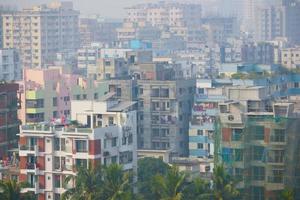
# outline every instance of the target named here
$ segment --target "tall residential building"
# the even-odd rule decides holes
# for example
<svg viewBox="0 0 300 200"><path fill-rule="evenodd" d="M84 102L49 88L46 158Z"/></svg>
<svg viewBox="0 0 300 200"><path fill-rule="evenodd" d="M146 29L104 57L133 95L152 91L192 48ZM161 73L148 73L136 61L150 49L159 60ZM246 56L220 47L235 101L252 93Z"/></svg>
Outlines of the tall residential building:
<svg viewBox="0 0 300 200"><path fill-rule="evenodd" d="M259 7L256 9L255 20L255 39L258 41L268 41L273 40L277 37L282 37L284 34L284 12L281 6L279 7L271 6L267 6L265 7Z"/></svg>
<svg viewBox="0 0 300 200"><path fill-rule="evenodd" d="M68 124L54 125L25 125L21 127L19 147L20 165L20 181L29 183L25 191L31 191L36 194L38 200L58 200L66 189L74 186L72 180L66 187L64 183L67 176L76 174L77 167L82 167L87 168L98 164L109 165L112 163L117 163L122 165L124 170L131 171L135 174L137 173L136 129L136 111L132 109L134 102L111 102L89 101L74 101L72 104L72 120L77 120L79 124L78 126Z"/></svg>
<svg viewBox="0 0 300 200"><path fill-rule="evenodd" d="M47 6L45 5L35 6L30 9L24 9L21 11L3 15L3 48L15 48L20 50L22 61L24 67L44 67L50 64L52 64L55 59L56 53L63 50L76 51L79 46L79 41L78 18L79 12L73 10L72 2L64 2L60 3L52 3Z"/></svg>
<svg viewBox="0 0 300 200"><path fill-rule="evenodd" d="M96 16L97 17L81 18L80 21L80 36L81 46L87 46L91 44L93 42L100 42L110 44L115 41L117 40L117 34L116 29L122 26L122 22L115 20L110 20L100 19Z"/></svg>
<svg viewBox="0 0 300 200"><path fill-rule="evenodd" d="M148 150L169 152L173 155L183 156L188 155L188 125L193 99L195 79L174 79L175 72L171 65L164 65L160 63L146 62L138 62L143 60L143 56L139 58L134 52L128 53L129 74L134 79L120 80L103 80L102 83L106 83L109 90L107 96L112 99L126 100L138 102L138 132L138 150Z"/></svg>
<svg viewBox="0 0 300 200"><path fill-rule="evenodd" d="M131 7L127 8L127 15L124 22L141 23L148 23L154 26L195 26L200 25L200 21L202 16L201 10L201 5L194 3L186 3L170 2L162 1L158 3L141 4Z"/></svg>
<svg viewBox="0 0 300 200"><path fill-rule="evenodd" d="M19 53L20 52L15 49L0 49L0 80L7 81L18 81L22 79L22 73L20 57Z"/></svg>
<svg viewBox="0 0 300 200"><path fill-rule="evenodd" d="M265 88L257 88L257 92L254 87L251 92L239 90L244 94L242 102L236 101L229 101L219 106L220 110L220 122L216 136L216 150L215 154L217 163L222 162L231 174L231 175L241 182L237 186L246 194L243 199L276 199L285 188L291 188L296 192L295 196L299 197L299 177L298 173L300 165L297 149L300 139L297 131L299 128L299 120L298 105L290 102L279 102L281 103L272 102L268 105L262 100L267 98ZM236 95L239 89L235 88L230 94ZM251 101L247 100L247 96L251 95Z"/></svg>
<svg viewBox="0 0 300 200"><path fill-rule="evenodd" d="M299 39L300 31L300 2L297 0L283 0L284 18L284 30L285 28L284 36L288 38L289 42L292 44L300 44L300 37Z"/></svg>
<svg viewBox="0 0 300 200"><path fill-rule="evenodd" d="M62 68L57 68L53 67L48 69L24 69L24 77L20 84L21 97L21 101L23 105L20 111L19 115L22 122L24 124L43 122L48 122L60 118L70 118L71 110L70 112L71 107L70 100L96 100L102 96L107 89L103 88L95 84L94 81L90 81L79 76L62 72Z"/></svg>
<svg viewBox="0 0 300 200"><path fill-rule="evenodd" d="M190 122L189 131L189 157L194 158L213 158L214 154L214 141L213 141L215 130L215 125L217 117L219 113L218 107L218 103L226 99L226 97L223 93L223 88L214 88L212 81L210 80L197 79L196 86L196 90L194 100L194 104L192 108L192 114Z"/></svg>
<svg viewBox="0 0 300 200"><path fill-rule="evenodd" d="M0 86L0 156L3 160L7 155L8 157L9 151L7 150L12 150L12 149L17 147L18 140L17 139L17 135L19 132L19 125L18 115L17 115L19 103L18 102L18 84L10 83L1 83Z"/></svg>

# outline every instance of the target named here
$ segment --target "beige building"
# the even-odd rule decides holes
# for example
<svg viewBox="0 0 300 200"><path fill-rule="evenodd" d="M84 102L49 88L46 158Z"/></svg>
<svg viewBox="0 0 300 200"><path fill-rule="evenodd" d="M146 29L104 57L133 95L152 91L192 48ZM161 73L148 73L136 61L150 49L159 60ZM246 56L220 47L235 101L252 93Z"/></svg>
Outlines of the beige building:
<svg viewBox="0 0 300 200"><path fill-rule="evenodd" d="M282 49L281 52L281 64L287 68L290 69L295 69L300 67L300 47L296 48L292 48Z"/></svg>
<svg viewBox="0 0 300 200"><path fill-rule="evenodd" d="M149 23L153 26L165 26L163 25L172 26L193 26L198 25L202 22L200 22L202 11L200 4L193 3L187 4L189 3L174 3L160 2L153 4L141 4L128 8L127 9L127 16L125 19L126 22L131 22L138 23L145 22Z"/></svg>
<svg viewBox="0 0 300 200"><path fill-rule="evenodd" d="M20 49L22 62L25 67L43 67L48 64L52 64L55 58L56 52L63 50L76 51L79 45L78 20L79 12L74 10L72 2L64 2L60 3L52 3L48 5L43 5L35 6L29 9L24 9L21 11L3 15L3 48L13 48Z"/></svg>
<svg viewBox="0 0 300 200"><path fill-rule="evenodd" d="M99 58L96 62L96 66L88 66L87 71L88 76L93 79L95 80L99 80L110 79L119 78L128 76L128 66L124 58Z"/></svg>

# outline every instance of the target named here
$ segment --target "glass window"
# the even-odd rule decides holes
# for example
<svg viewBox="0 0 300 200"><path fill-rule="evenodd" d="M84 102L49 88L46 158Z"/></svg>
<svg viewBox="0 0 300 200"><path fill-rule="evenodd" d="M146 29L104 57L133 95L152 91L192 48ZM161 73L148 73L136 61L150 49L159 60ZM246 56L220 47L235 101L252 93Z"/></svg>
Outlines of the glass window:
<svg viewBox="0 0 300 200"><path fill-rule="evenodd" d="M114 137L112 140L112 147L116 147L117 145L117 137Z"/></svg>
<svg viewBox="0 0 300 200"><path fill-rule="evenodd" d="M76 145L76 152L87 152L87 141L85 140L77 140L75 141Z"/></svg>

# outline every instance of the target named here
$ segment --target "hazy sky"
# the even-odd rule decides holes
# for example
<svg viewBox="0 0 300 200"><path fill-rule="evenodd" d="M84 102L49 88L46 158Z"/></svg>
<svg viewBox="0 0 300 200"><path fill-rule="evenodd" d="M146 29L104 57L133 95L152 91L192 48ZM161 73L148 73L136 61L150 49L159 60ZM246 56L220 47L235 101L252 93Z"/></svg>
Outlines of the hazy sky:
<svg viewBox="0 0 300 200"><path fill-rule="evenodd" d="M85 15L94 14L98 14L103 17L114 18L122 18L125 16L125 12L124 8L130 6L134 5L138 3L151 2L157 2L162 0L70 0L74 3L75 10L80 10L81 14ZM210 12L215 10L215 6L219 4L215 2L230 2L234 4L233 2L243 2L248 0L164 0L165 1L193 2L193 3L197 2L201 3L203 8L203 12ZM30 7L34 5L51 2L52 0L0 0L0 5L6 4L13 5L18 5L19 8L26 7ZM60 1L71 1L69 0L60 0ZM59 1L59 0L54 0L55 1ZM276 1L272 0L270 1Z"/></svg>
<svg viewBox="0 0 300 200"><path fill-rule="evenodd" d="M148 2L156 2L156 0L72 0L74 4L74 6L76 10L80 10L82 14L99 14L104 17L121 18L124 16L125 12L123 8L137 3ZM0 5L4 3L4 4L8 4L13 5L13 4L25 7L29 7L35 4L38 4L51 2L51 0L0 0Z"/></svg>

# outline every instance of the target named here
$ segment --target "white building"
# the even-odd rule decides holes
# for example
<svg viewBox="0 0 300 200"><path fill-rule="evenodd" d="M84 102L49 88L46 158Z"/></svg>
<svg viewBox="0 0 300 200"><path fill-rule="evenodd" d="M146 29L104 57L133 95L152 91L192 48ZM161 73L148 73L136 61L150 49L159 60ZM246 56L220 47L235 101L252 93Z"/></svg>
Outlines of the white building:
<svg viewBox="0 0 300 200"><path fill-rule="evenodd" d="M20 133L20 145L19 149L20 161L20 181L29 182L29 187L25 190L35 192L38 196L38 200L50 199L48 200L58 199L65 190L63 186L65 178L69 175L76 175L76 167L80 166L83 167L94 166L100 163L106 165L113 163L118 163L122 165L125 170L131 170L136 174L137 166L137 154L136 147L137 141L136 132L137 128L136 117L136 112L132 108L135 102L103 102L81 101L74 101L72 104L72 119L78 121L80 125L76 126L72 125L56 126L38 125L22 126ZM73 187L70 183L69 187Z"/></svg>

